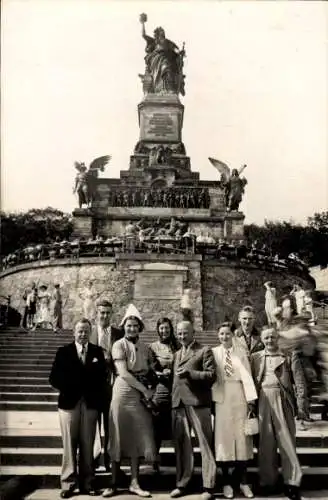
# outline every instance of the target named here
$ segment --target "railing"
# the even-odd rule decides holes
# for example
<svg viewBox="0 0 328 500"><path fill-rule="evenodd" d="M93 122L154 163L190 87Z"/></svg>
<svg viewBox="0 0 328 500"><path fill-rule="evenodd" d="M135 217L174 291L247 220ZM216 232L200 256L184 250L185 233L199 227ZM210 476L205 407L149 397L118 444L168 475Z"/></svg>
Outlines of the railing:
<svg viewBox="0 0 328 500"><path fill-rule="evenodd" d="M266 251L254 248L250 249L244 244L198 241L193 235L177 236L162 235L153 237L147 236L140 238L133 234L120 237L113 237L106 240L78 241L64 241L46 245L41 244L12 253L2 260L2 270L21 264L49 260L69 258L75 261L82 257L95 257L114 256L120 253L148 253L191 254L201 254L205 260L215 259L222 262L231 261L242 264L246 263L270 271L290 271L299 276L309 276L308 268L303 263L293 259L278 259Z"/></svg>

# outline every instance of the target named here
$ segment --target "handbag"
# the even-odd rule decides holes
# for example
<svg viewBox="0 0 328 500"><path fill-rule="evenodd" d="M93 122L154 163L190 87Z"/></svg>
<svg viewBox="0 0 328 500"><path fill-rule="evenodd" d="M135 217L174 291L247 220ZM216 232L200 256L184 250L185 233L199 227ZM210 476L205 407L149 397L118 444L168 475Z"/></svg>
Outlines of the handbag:
<svg viewBox="0 0 328 500"><path fill-rule="evenodd" d="M246 436L251 436L255 435L259 433L259 423L258 419L254 413L255 412L249 412L245 421L244 427L244 431Z"/></svg>

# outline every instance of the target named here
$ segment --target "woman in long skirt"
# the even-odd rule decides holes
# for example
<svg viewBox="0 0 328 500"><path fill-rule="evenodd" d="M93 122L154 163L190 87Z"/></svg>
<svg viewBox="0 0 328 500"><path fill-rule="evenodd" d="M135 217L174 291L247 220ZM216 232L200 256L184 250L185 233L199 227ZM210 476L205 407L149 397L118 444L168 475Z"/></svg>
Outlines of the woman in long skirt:
<svg viewBox="0 0 328 500"><path fill-rule="evenodd" d="M269 281L263 284L266 290L265 295L265 310L267 317L268 325L270 325L274 324L275 320L273 316L273 312L277 307L276 289L273 286L272 282L270 281Z"/></svg>
<svg viewBox="0 0 328 500"><path fill-rule="evenodd" d="M247 484L246 473L247 461L253 458L253 444L252 437L245 435L245 424L249 411L253 409L254 403L257 398L256 389L251 375L251 371L246 350L237 338L233 337L230 323L224 322L218 330L219 345L213 349L217 372L217 380L212 387L212 399L215 404L214 439L215 457L222 470L223 476L223 494L225 498L233 498L234 494L233 486L238 487L246 498L253 498L252 488ZM229 468L234 468L234 478L229 473Z"/></svg>
<svg viewBox="0 0 328 500"><path fill-rule="evenodd" d="M59 284L55 284L55 290L53 296L54 303L53 304L53 328L54 332L58 332L57 331L62 329L62 298L60 290L60 286Z"/></svg>
<svg viewBox="0 0 328 500"><path fill-rule="evenodd" d="M112 487L104 491L103 497L111 497L117 492L117 477L121 459L126 458L130 459L131 469L131 483L128 491L142 497L147 497L151 496L149 492L142 489L139 484L139 459L143 458L150 463L154 463L156 459L156 450L152 420L152 414L148 406L151 402L153 394L152 386L156 385L156 377L152 364L152 357L149 347L139 341L139 335L143 328L143 323L137 310L133 305L134 314L127 313L123 321L124 337L113 344L112 355L117 376L114 383L109 416L109 432L110 438L109 451L112 461Z"/></svg>

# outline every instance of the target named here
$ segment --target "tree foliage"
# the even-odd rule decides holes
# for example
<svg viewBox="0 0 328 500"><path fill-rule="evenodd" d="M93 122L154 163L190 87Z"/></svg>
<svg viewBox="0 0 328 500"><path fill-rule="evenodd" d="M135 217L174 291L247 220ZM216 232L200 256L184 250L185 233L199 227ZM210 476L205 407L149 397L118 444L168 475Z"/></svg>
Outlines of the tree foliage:
<svg viewBox="0 0 328 500"><path fill-rule="evenodd" d="M316 213L313 217L309 217L308 222L305 226L289 222L285 222L266 221L262 227L255 224L245 225L245 234L246 238L249 243L254 242L256 239L260 247L265 243L271 251L273 255L278 254L282 257L286 257L291 253L296 253L310 265L328 265L328 212Z"/></svg>
<svg viewBox="0 0 328 500"><path fill-rule="evenodd" d="M16 213L1 213L1 254L5 255L26 246L41 243L49 243L57 238L61 239L68 239L72 233L73 227L71 219L71 215L51 207L43 209L31 209L26 212Z"/></svg>

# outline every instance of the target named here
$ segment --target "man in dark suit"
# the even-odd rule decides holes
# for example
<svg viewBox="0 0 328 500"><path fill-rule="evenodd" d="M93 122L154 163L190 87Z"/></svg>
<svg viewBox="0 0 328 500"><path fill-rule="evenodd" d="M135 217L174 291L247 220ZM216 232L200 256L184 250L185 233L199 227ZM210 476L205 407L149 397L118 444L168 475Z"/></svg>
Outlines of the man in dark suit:
<svg viewBox="0 0 328 500"><path fill-rule="evenodd" d="M103 350L89 342L91 331L91 325L88 319L82 319L76 323L74 331L74 342L59 348L56 355L49 378L50 384L55 388L59 390L58 407L61 432L63 444L63 457L61 477L61 498L69 498L73 496L75 487L79 486L80 493L95 496L99 493L94 488L93 450L98 414L101 407L106 381L106 365ZM77 472L77 451L79 447L79 469Z"/></svg>
<svg viewBox="0 0 328 500"><path fill-rule="evenodd" d="M191 437L192 428L198 440L202 458L202 474L204 491L201 496L201 500L209 500L212 496L212 491L215 485L216 471L216 463L211 449L213 437L211 419L211 387L215 380L216 374L214 358L210 348L204 347L194 340L194 330L191 321L183 321L178 324L177 331L177 337L182 346L175 354L173 370L172 405L172 423L173 437L175 444L177 476L177 487L171 493L172 498L183 496L192 476L193 468L193 449Z"/></svg>
<svg viewBox="0 0 328 500"><path fill-rule="evenodd" d="M112 304L107 300L102 299L97 301L96 306L97 313L96 320L96 325L93 327L90 340L94 344L100 346L103 350L107 368L107 383L103 398L103 402L99 416L99 430L97 430L94 450L95 466L99 466L101 454L101 426L103 421L104 437L104 466L108 472L110 468L110 458L108 453L109 433L109 411L112 394L112 388L114 376L114 365L111 354L113 343L122 337L125 332L110 325L110 321L112 314Z"/></svg>
<svg viewBox="0 0 328 500"><path fill-rule="evenodd" d="M238 319L239 319L240 326L235 330L235 336L239 338L246 348L249 354L252 354L259 351L264 349L264 346L261 340L261 337L259 332L255 326L255 322L256 318L254 309L250 306L245 306L240 310Z"/></svg>

